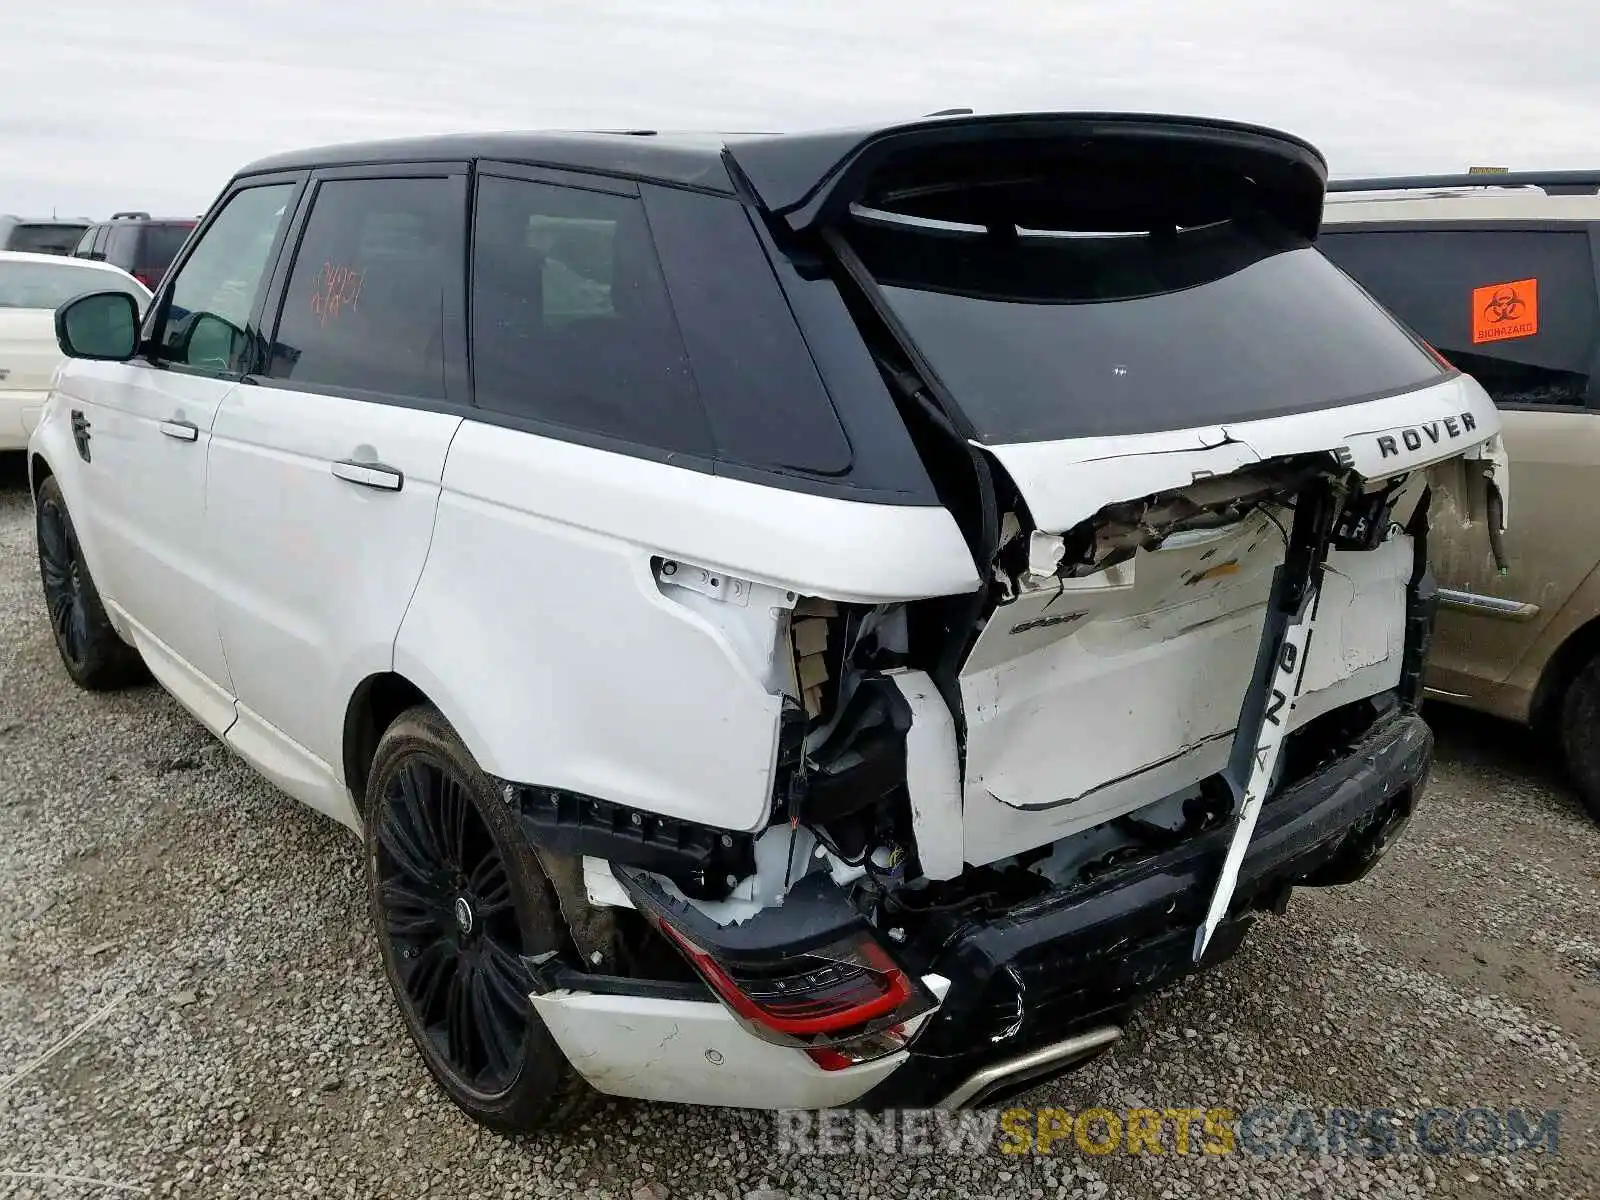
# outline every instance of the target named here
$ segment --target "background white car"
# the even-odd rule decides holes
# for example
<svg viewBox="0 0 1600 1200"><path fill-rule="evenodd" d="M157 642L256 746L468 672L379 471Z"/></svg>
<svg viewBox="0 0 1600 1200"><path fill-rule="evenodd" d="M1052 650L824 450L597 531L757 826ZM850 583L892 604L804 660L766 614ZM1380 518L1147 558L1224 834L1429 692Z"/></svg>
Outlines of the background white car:
<svg viewBox="0 0 1600 1200"><path fill-rule="evenodd" d="M54 331L54 311L59 304L82 293L122 289L135 297L142 313L151 297L150 291L125 271L108 264L45 254L0 251L0 452L25 449L46 397L52 376L63 358Z"/></svg>

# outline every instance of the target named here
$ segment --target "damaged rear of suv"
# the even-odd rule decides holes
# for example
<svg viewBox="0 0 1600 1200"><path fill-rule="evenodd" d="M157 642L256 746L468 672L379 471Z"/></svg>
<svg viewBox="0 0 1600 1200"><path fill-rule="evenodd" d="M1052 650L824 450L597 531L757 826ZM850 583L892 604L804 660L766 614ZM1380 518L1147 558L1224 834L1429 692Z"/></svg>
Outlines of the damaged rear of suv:
<svg viewBox="0 0 1600 1200"><path fill-rule="evenodd" d="M1359 879L1404 827L1426 778L1432 741L1415 708L1434 601L1425 553L1431 491L1481 496L1507 485L1496 412L1481 389L1402 328L1315 249L1325 167L1312 147L1271 131L1176 119L1055 116L942 121L848 137L731 141L727 156L800 327L823 369L866 350L960 539L863 524L832 529L842 560L871 563L851 589L831 592L741 563L733 546L710 562L654 561L662 599L688 605L728 644L753 650L773 743L770 793L756 822L725 829L726 796L704 795L699 820L682 821L510 787L540 844L583 861L573 902L631 908L692 970L596 979L581 947L536 964L538 1014L580 1073L602 1090L649 1098L774 1106L980 1103L1110 1046L1129 1007L1157 986L1233 952L1258 909L1282 909L1292 889ZM736 754L714 710L701 713L697 754ZM916 580L932 571L963 586L919 595Z"/></svg>
<svg viewBox="0 0 1600 1200"><path fill-rule="evenodd" d="M1315 247L1327 170L1315 148L1271 130L1177 116L945 116L888 128L783 136L477 135L292 153L242 171L184 253L138 346L78 348L81 297L57 315L70 363L31 457L50 601L65 662L90 687L138 653L167 688L278 786L363 832L377 939L407 1028L441 1086L477 1121L507 1129L561 1119L587 1094L778 1108L980 1104L1112 1045L1130 1008L1160 985L1231 954L1260 910L1282 910L1292 889L1359 879L1397 838L1423 789L1432 741L1415 708L1435 603L1426 544L1433 497L1449 491L1454 512L1507 512L1498 414L1482 390L1395 321ZM118 405L165 402L150 356L188 355L205 320L212 409L152 413L194 502L150 529L184 544L123 571L123 511L154 495L120 454ZM96 400L98 379L140 382Z"/></svg>

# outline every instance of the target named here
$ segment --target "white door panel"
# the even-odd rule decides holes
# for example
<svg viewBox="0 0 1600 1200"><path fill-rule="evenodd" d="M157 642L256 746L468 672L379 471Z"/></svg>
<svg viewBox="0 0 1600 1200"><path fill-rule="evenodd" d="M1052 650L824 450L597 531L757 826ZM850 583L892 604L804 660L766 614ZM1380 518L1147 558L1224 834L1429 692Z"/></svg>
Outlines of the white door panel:
<svg viewBox="0 0 1600 1200"><path fill-rule="evenodd" d="M185 661L202 680L226 692L231 686L217 633L203 510L211 426L222 398L237 386L234 382L162 368L137 359L130 363L73 363L74 393L84 398L67 402L67 408L84 412L91 458L81 471L90 499L85 511L95 528L99 559L95 567L97 587L162 647L163 656ZM173 437L162 428L182 429L184 437ZM164 684L169 682L159 667L151 663Z"/></svg>
<svg viewBox="0 0 1600 1200"><path fill-rule="evenodd" d="M429 549L444 460L460 417L396 406L266 386L244 385L226 401L214 429L207 517L219 576L218 620L240 707L240 737L254 717L271 729L253 732L272 745L272 758L311 760L271 771L275 778L340 777L345 706L359 680L391 667L394 639ZM341 470L340 463L381 464L399 477L400 487L389 486L393 476L371 467L368 472ZM361 480L375 470L384 478L370 487Z"/></svg>
<svg viewBox="0 0 1600 1200"><path fill-rule="evenodd" d="M215 680L208 677L113 601L105 600L106 610L120 634L134 645L157 682L205 726L218 736L224 736L235 720L235 705L231 693Z"/></svg>

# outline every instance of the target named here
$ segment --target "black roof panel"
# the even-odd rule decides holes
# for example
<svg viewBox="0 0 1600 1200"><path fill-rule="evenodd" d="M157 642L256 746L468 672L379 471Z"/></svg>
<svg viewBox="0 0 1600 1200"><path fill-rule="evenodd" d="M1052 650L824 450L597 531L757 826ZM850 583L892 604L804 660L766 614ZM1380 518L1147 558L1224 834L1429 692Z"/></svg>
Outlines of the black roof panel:
<svg viewBox="0 0 1600 1200"><path fill-rule="evenodd" d="M242 175L335 166L376 165L381 163L490 160L589 171L730 193L734 190L722 157L726 139L723 135L699 133L573 132L467 133L336 145L293 151L255 161L238 172Z"/></svg>
<svg viewBox="0 0 1600 1200"><path fill-rule="evenodd" d="M241 174L341 166L407 162L495 160L616 175L731 194L735 189L728 163L744 176L763 207L805 222L801 208L821 207L830 193L849 190L851 175L869 172L890 157L921 148L967 145L981 156L986 145L1005 143L1018 153L1110 139L1207 145L1216 152L1233 154L1240 169L1298 173L1297 190L1320 211L1327 164L1316 149L1302 140L1272 129L1226 121L1177 116L1064 112L979 115L959 113L879 126L783 134L638 131L472 133L339 145L285 153L251 163Z"/></svg>

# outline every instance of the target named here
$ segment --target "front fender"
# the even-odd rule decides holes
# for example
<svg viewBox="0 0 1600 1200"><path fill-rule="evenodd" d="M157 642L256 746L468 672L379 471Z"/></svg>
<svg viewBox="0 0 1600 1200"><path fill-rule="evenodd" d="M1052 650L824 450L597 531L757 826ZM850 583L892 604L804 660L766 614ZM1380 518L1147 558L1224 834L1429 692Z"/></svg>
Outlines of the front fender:
<svg viewBox="0 0 1600 1200"><path fill-rule="evenodd" d="M55 479L65 501L83 557L92 577L102 579L106 574L101 568L103 557L99 528L89 511L90 499L86 473L93 465L81 459L72 435L66 404L60 392L52 388L38 423L30 437L27 451L30 497L36 498L46 472Z"/></svg>

